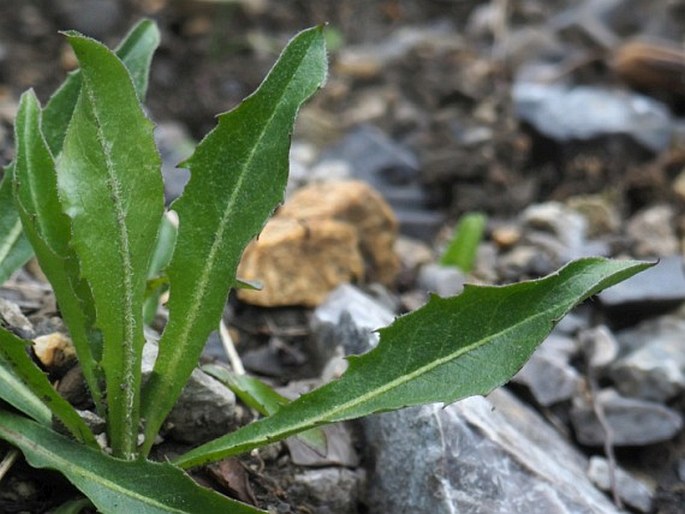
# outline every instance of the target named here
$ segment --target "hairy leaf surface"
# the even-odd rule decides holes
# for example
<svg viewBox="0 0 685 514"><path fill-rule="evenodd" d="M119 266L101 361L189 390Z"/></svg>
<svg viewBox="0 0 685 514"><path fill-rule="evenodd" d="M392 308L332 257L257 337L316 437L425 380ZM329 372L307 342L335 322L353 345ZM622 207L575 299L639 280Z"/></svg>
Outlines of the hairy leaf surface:
<svg viewBox="0 0 685 514"><path fill-rule="evenodd" d="M50 410L57 419L61 421L74 437L81 442L97 448L97 444L92 433L72 406L56 392L44 373L37 366L29 356L27 349L31 343L20 338L5 329L0 328L0 351L4 360L12 369L15 376L20 378L33 393L38 396L41 400Z"/></svg>
<svg viewBox="0 0 685 514"><path fill-rule="evenodd" d="M87 284L80 278L79 263L70 245L71 233L71 222L63 212L58 195L55 162L41 133L41 111L39 103L32 90L22 95L15 125L16 156L14 166L14 189L16 204L27 236L36 254L41 268L51 283L64 320L69 330L87 383L99 413L104 413L100 383L99 361L101 354L98 335L94 331L94 312Z"/></svg>
<svg viewBox="0 0 685 514"><path fill-rule="evenodd" d="M236 269L242 252L251 239L255 237L277 205L282 201L288 173L288 153L293 122L300 105L318 89L325 79L326 59L322 27L303 31L291 41L259 89L232 111L219 116L218 125L206 136L183 166L190 169L191 177L182 195L171 207L178 213L180 225L176 247L168 272L170 282L169 321L160 341L159 355L143 396L143 414L146 419L145 450L149 450L155 435L195 366L208 335L218 324L229 289L236 281Z"/></svg>
<svg viewBox="0 0 685 514"><path fill-rule="evenodd" d="M651 264L632 261L613 261L600 258L588 258L572 262L554 274L542 279L505 286L467 286L461 295L445 299L433 295L427 305L398 319L388 327L381 329L379 345L365 355L349 357L349 368L342 377L284 406L273 415L199 447L180 457L175 463L188 467L244 452L317 425L354 418L413 405L437 402L450 403L472 395L484 395L508 381L523 365L560 319L573 307L588 297L647 268Z"/></svg>
<svg viewBox="0 0 685 514"><path fill-rule="evenodd" d="M3 184L0 184L0 284L30 259L33 254L33 250L24 234L13 202L8 200L12 188L8 181L3 180ZM144 98L147 87L150 64L153 54L159 43L159 31L153 21L143 20L136 25L123 40L116 52L130 71L139 97ZM61 150L64 137L78 97L81 85L81 72L78 70L71 73L51 98L44 110L43 127L45 138L53 155L57 155ZM82 299L84 304L93 304L88 297Z"/></svg>
<svg viewBox="0 0 685 514"><path fill-rule="evenodd" d="M138 97L142 102L147 90L149 70L152 57L160 41L159 30L154 22L150 20L142 20L127 34L115 52L130 72ZM43 124L44 136L53 155L57 155L61 150L66 131L76 105L81 87L82 78L80 69L70 74L60 87L49 100L44 109L43 118Z"/></svg>
<svg viewBox="0 0 685 514"><path fill-rule="evenodd" d="M173 513L198 514L258 514L262 511L222 496L197 484L180 470L168 464L145 461L126 461L113 458L99 451L79 445L47 428L22 417L0 409L0 438L7 440L21 450L30 464L35 467L56 469L63 474L90 499L100 512L107 514L169 514Z"/></svg>
<svg viewBox="0 0 685 514"><path fill-rule="evenodd" d="M16 211L12 197L12 164L6 168L0 187L0 284L4 283L9 277L32 257L33 251L28 240L23 232L20 217Z"/></svg>
<svg viewBox="0 0 685 514"><path fill-rule="evenodd" d="M81 65L83 86L57 162L59 190L63 208L72 221L72 245L79 257L82 275L90 285L95 305L97 325L103 336L103 367L106 379L109 432L114 455L130 459L135 455L139 412L140 365L143 342L142 311L147 272L163 211L163 187L159 159L152 133L153 125L144 115L128 72L122 62L102 44L70 31L67 35Z"/></svg>

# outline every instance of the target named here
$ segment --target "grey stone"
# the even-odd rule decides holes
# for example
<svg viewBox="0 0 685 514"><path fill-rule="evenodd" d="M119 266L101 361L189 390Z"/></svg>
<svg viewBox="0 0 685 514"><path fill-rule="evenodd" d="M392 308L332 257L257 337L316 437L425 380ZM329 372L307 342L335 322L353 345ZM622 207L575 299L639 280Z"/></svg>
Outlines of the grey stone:
<svg viewBox="0 0 685 514"><path fill-rule="evenodd" d="M334 354L336 346L343 345L346 354L358 354L366 352L378 343L378 334L374 331L391 323L394 319L394 314L389 310L353 285L343 284L334 290L327 298L325 302L315 309L311 321L311 326L314 337L318 359L325 363Z"/></svg>
<svg viewBox="0 0 685 514"><path fill-rule="evenodd" d="M236 404L235 395L225 386L199 369L194 369L175 406L165 421L163 429L167 436L177 441L192 444L200 444L225 434L235 429L240 425L245 413ZM143 381L147 380L152 371L158 352L157 342L147 341L144 347L142 367Z"/></svg>
<svg viewBox="0 0 685 514"><path fill-rule="evenodd" d="M18 305L4 298L0 298L0 326L4 327L21 337L25 339L29 339L33 338L35 334L35 330L32 324L24 315Z"/></svg>
<svg viewBox="0 0 685 514"><path fill-rule="evenodd" d="M587 460L567 443L539 416L504 390L497 390L487 399L475 397L444 407L434 404L369 417L363 422L373 465L369 477L369 501L372 513L429 513L433 514L474 513L504 514L517 513L535 514L562 513L617 513L616 509L590 482L586 475Z"/></svg>
<svg viewBox="0 0 685 514"><path fill-rule="evenodd" d="M497 270L501 278L505 280L519 280L523 276L541 276L546 275L558 268L559 263L556 257L549 254L538 247L527 244L520 244L501 256L497 264Z"/></svg>
<svg viewBox="0 0 685 514"><path fill-rule="evenodd" d="M368 125L361 125L349 133L336 145L323 153L319 162L314 166L314 170L321 168L339 170L340 173L350 173L351 178L364 180L377 190L395 211L403 234L427 240L433 237L444 220L444 216L427 208L428 195L421 186L418 158L409 148L394 141L378 128Z"/></svg>
<svg viewBox="0 0 685 514"><path fill-rule="evenodd" d="M604 325L584 330L580 333L579 338L588 362L589 366L594 369L603 369L616 360L619 353L619 344L616 338L610 330Z"/></svg>
<svg viewBox="0 0 685 514"><path fill-rule="evenodd" d="M679 256L664 257L654 266L600 293L599 298L602 304L610 308L621 308L631 305L647 305L654 308L660 305L666 307L675 305L685 300L685 272L683 268L683 259Z"/></svg>
<svg viewBox="0 0 685 514"><path fill-rule="evenodd" d="M660 404L644 400L622 397L615 391L611 389L605 389L597 395L596 400L603 411L608 425L611 431L613 444L617 446L642 446L669 440L675 436L683 427L683 420L680 414L669 408ZM583 444L591 446L604 445L606 437L604 428L599 421L591 405L581 398L577 397L570 412L570 418L574 428L577 440Z"/></svg>
<svg viewBox="0 0 685 514"><path fill-rule="evenodd" d="M364 487L365 477L363 470L352 470L344 468L325 468L308 470L294 476L291 488L316 504L311 506L317 514L356 514L358 510L357 502Z"/></svg>
<svg viewBox="0 0 685 514"><path fill-rule="evenodd" d="M614 470L617 492L622 501L626 504L640 512L650 512L652 507L653 493L648 486L619 467ZM602 490L607 492L611 490L611 480L609 464L605 458L593 455L590 459L588 470L588 475L591 481L595 484Z"/></svg>
<svg viewBox="0 0 685 514"><path fill-rule="evenodd" d="M514 382L526 385L539 404L547 406L566 400L570 400L580 387L581 379L577 372L569 363L571 357L577 349L575 342L570 338L557 334L552 334L538 348L530 359L513 379Z"/></svg>
<svg viewBox="0 0 685 514"><path fill-rule="evenodd" d="M570 88L564 86L522 82L515 84L513 90L513 99L518 117L531 125L540 133L559 142L567 142L575 140L591 140L605 136L625 135L652 152L657 153L667 148L670 143L673 127L673 123L669 110L664 104L648 97L634 93L591 86L578 86Z"/></svg>
<svg viewBox="0 0 685 514"><path fill-rule="evenodd" d="M552 234L567 251L568 258L572 258L579 253L584 245L587 226L587 220L578 212L557 202L546 202L528 207L521 215L521 220L525 228L541 231ZM560 258L566 257L562 254Z"/></svg>
<svg viewBox="0 0 685 514"><path fill-rule="evenodd" d="M467 278L465 274L454 266L446 266L435 263L429 263L421 266L417 279L417 287L427 292L434 293L442 297L452 296L461 293Z"/></svg>
<svg viewBox="0 0 685 514"><path fill-rule="evenodd" d="M620 392L628 396L664 402L673 398L685 391L685 319L674 316L662 316L664 317L646 321L634 328L625 330L617 336L628 352L612 366L610 372Z"/></svg>
<svg viewBox="0 0 685 514"><path fill-rule="evenodd" d="M78 31L95 38L102 39L110 34L123 19L123 12L119 0L59 0L56 5L58 14L64 26Z"/></svg>
<svg viewBox="0 0 685 514"><path fill-rule="evenodd" d="M634 242L633 254L637 257L663 257L679 254L679 242L673 225L674 209L667 205L656 205L636 213L629 221L627 227L627 234Z"/></svg>
<svg viewBox="0 0 685 514"><path fill-rule="evenodd" d="M162 171L164 182L165 199L168 204L181 195L190 177L188 169L177 168L177 165L193 153L195 145L188 132L181 124L172 122L158 123L155 132L155 140L158 146L162 160Z"/></svg>
<svg viewBox="0 0 685 514"><path fill-rule="evenodd" d="M286 439L285 443L291 456L292 462L297 465L311 467L320 467L333 465L337 466L354 467L359 466L359 456L354 448L351 433L347 425L342 423L338 423L321 427L325 435L326 442L325 449L315 448L310 445L302 438L295 436Z"/></svg>

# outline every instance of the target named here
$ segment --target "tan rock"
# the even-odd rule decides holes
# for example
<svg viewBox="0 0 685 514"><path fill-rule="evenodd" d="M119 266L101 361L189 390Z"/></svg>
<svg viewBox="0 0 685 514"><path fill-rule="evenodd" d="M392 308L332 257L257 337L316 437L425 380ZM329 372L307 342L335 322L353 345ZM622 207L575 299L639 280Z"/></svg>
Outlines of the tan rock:
<svg viewBox="0 0 685 514"><path fill-rule="evenodd" d="M354 227L357 233L361 252L366 262L366 280L370 282L376 281L388 285L393 282L399 270L399 259L393 250L398 230L398 223L392 210L378 192L363 181L332 181L314 184L303 188L293 194L289 201L279 210L278 217L288 217L304 221L331 219L347 223Z"/></svg>
<svg viewBox="0 0 685 514"><path fill-rule="evenodd" d="M330 219L312 219L301 221L283 216L279 214L268 222L258 239L247 247L238 269L238 277L245 280L258 280L263 286L261 291L238 290L239 298L249 303L262 306L302 305L312 307L319 305L330 291L341 284L362 279L364 272L364 262L359 249L359 242L355 228L350 224Z"/></svg>
<svg viewBox="0 0 685 514"><path fill-rule="evenodd" d="M51 370L63 368L76 360L76 353L72 342L68 336L59 332L54 332L49 334L37 337L33 341L33 350L35 355L38 359L46 368Z"/></svg>

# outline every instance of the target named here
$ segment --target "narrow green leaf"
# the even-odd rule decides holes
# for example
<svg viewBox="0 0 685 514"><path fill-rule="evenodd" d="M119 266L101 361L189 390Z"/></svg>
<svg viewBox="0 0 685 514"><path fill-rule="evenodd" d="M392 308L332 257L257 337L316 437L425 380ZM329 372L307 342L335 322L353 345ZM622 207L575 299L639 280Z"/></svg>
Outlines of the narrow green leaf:
<svg viewBox="0 0 685 514"><path fill-rule="evenodd" d="M128 33L118 47L115 52L130 72L139 99L143 100L147 90L149 70L152 57L160 41L159 31L155 23L150 20L142 20ZM49 100L44 110L43 121L43 127L45 138L52 153L56 156L60 153L67 128L72 116L80 91L82 78L80 69L70 73L65 81Z"/></svg>
<svg viewBox="0 0 685 514"><path fill-rule="evenodd" d="M23 233L20 219L12 199L12 164L6 168L0 187L0 284L4 283L9 277L29 260L33 254L29 241Z"/></svg>
<svg viewBox="0 0 685 514"><path fill-rule="evenodd" d="M66 135L62 152L57 161L59 193L66 213L72 220L72 245L78 255L83 276L90 285L95 304L97 324L103 336L103 367L105 375L108 410L108 431L114 455L126 458L135 457L139 410L142 347L144 343L142 312L147 273L163 211L163 186L160 169L161 164L152 135L153 125L145 116L125 66L110 50L95 40L71 32L66 34L79 60L83 75L83 86Z"/></svg>
<svg viewBox="0 0 685 514"><path fill-rule="evenodd" d="M91 501L86 498L81 498L68 501L64 503L57 508L52 511L51 510L51 514L79 514L86 509L92 509L93 506Z"/></svg>
<svg viewBox="0 0 685 514"><path fill-rule="evenodd" d="M78 261L70 245L71 233L71 222L63 212L58 195L55 162L41 133L41 111L39 103L31 89L22 95L15 125L16 156L14 166L14 190L16 205L26 234L36 254L41 268L51 283L64 320L69 329L85 378L99 413L104 412L100 387L101 376L97 362L101 355L101 347L92 343L98 339L93 330L94 314L88 286L81 280Z"/></svg>
<svg viewBox="0 0 685 514"><path fill-rule="evenodd" d="M171 259L176 241L178 231L175 225L167 216L163 216L157 238L154 251L149 266L147 276L147 283L144 307L144 321L148 326L153 320L158 308L160 298L165 286L169 283L167 279L160 276L168 265Z"/></svg>
<svg viewBox="0 0 685 514"><path fill-rule="evenodd" d="M271 387L255 377L233 373L225 367L212 364L201 367L204 371L224 384L245 404L265 416L274 414L284 406L292 401L280 394ZM316 427L300 433L295 436L312 449L321 454L325 454L327 446L327 438L323 428Z"/></svg>
<svg viewBox="0 0 685 514"><path fill-rule="evenodd" d="M143 415L146 419L144 451L148 451L157 432L195 366L208 335L218 324L230 286L235 283L237 266L244 248L257 234L283 197L288 171L288 153L293 122L300 105L318 89L325 79L326 59L322 26L301 32L289 44L259 89L232 111L219 116L218 126L198 145L195 153L182 165L190 169L191 177L182 195L172 206L180 218L178 241L168 272L170 282L169 321L159 343L159 355L143 396Z"/></svg>
<svg viewBox="0 0 685 514"><path fill-rule="evenodd" d="M0 437L20 449L33 467L55 469L63 474L90 499L99 511L105 514L166 514L175 513L198 514L256 514L265 512L230 499L198 485L180 470L170 464L145 461L126 461L113 458L100 451L84 447L50 430L23 417L0 410Z"/></svg>
<svg viewBox="0 0 685 514"><path fill-rule="evenodd" d="M247 451L317 425L361 417L373 413L433 402L450 403L469 396L486 394L509 380L523 365L560 319L572 308L586 298L651 266L647 263L589 258L572 262L554 274L542 279L506 286L467 286L461 295L445 299L433 296L427 305L398 319L388 327L380 329L380 344L366 355L349 357L349 368L341 378L303 396L280 409L276 414L201 446L174 461L183 467L189 467Z"/></svg>
<svg viewBox="0 0 685 514"><path fill-rule="evenodd" d="M11 194L11 187L6 179L0 185L0 284L30 259L33 254L31 247L23 233L13 202L7 200L7 196ZM159 43L159 31L153 21L143 20L132 29L122 42L116 52L131 72L138 95L142 99L145 95L152 56ZM81 81L80 70L71 73L45 106L44 120L45 137L54 156L61 151L63 139L80 91ZM88 303L88 299L83 299L84 303Z"/></svg>
<svg viewBox="0 0 685 514"><path fill-rule="evenodd" d="M25 414L29 416L38 422L45 425L50 425L52 421L52 413L45 405L23 381L19 379L0 351L0 398Z"/></svg>
<svg viewBox="0 0 685 514"><path fill-rule="evenodd" d="M462 216L455 229L453 237L443 255L441 259L441 264L455 266L467 273L472 270L476 259L478 247L483 237L487 222L487 217L481 213L469 213Z"/></svg>
<svg viewBox="0 0 685 514"><path fill-rule="evenodd" d="M0 352L5 361L12 369L15 375L20 378L31 391L40 398L43 403L47 406L55 417L60 420L75 438L81 442L96 447L98 446L92 433L73 407L55 391L45 375L37 366L29 356L27 349L31 343L21 339L5 329L0 328Z"/></svg>

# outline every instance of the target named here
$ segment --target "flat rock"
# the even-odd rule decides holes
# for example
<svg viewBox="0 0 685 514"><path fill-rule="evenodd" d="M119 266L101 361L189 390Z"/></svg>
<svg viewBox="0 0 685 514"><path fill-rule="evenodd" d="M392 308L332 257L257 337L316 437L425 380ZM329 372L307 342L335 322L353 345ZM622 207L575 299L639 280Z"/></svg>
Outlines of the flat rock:
<svg viewBox="0 0 685 514"><path fill-rule="evenodd" d="M646 321L632 329L627 329L618 334L618 339L625 351L625 355L611 366L610 373L616 384L617 389L625 395L650 400L665 402L675 397L685 390L685 319L668 315L655 319Z"/></svg>
<svg viewBox="0 0 685 514"><path fill-rule="evenodd" d="M329 219L311 219L306 222L278 215L269 221L258 238L247 247L238 268L238 276L242 279L258 281L263 285L261 290L239 289L238 296L241 300L256 305L271 307L277 306L298 305L313 307L321 303L330 291L342 283L360 280L364 274L364 262L360 252L357 232L351 224Z"/></svg>
<svg viewBox="0 0 685 514"><path fill-rule="evenodd" d="M361 354L374 347L378 341L378 334L374 331L391 323L395 317L393 312L354 286L347 284L337 287L314 312L311 319L311 327L316 346L314 353L320 361L326 362L334 355L336 346L342 346L346 354Z"/></svg>
<svg viewBox="0 0 685 514"><path fill-rule="evenodd" d="M645 148L655 153L665 150L669 145L673 128L673 122L667 106L651 98L634 93L592 86L578 86L570 88L566 86L520 82L515 84L512 93L516 112L519 118L533 126L536 130L547 137L562 143L577 140L592 140L605 136L626 135Z"/></svg>
<svg viewBox="0 0 685 514"><path fill-rule="evenodd" d="M397 221L391 209L378 192L364 182L353 181L333 181L310 185L297 191L279 211L278 217L288 217L303 222L309 222L321 219L328 219L349 224L358 234L359 250L366 260L366 280L370 282L377 281L387 285L392 283L399 270L399 261L393 249L397 234Z"/></svg>
<svg viewBox="0 0 685 514"><path fill-rule="evenodd" d="M558 202L546 202L528 207L521 215L521 220L526 230L541 231L554 236L566 251L567 255L558 255L559 258L567 260L576 256L580 253L585 241L587 222L584 216L572 209Z"/></svg>
<svg viewBox="0 0 685 514"><path fill-rule="evenodd" d="M685 300L685 274L682 257L678 256L663 257L655 266L609 288L598 295L602 304L612 309L623 308L629 306L647 306L653 308L661 306L666 307L674 306Z"/></svg>
<svg viewBox="0 0 685 514"><path fill-rule="evenodd" d="M539 416L504 390L497 390L488 399L473 397L445 407L436 404L368 417L363 421L373 464L369 477L370 513L414 513L451 514L458 512L502 513L523 512L534 514L563 513L618 513L609 500L592 485L586 476L587 460L567 443Z"/></svg>
<svg viewBox="0 0 685 514"><path fill-rule="evenodd" d="M300 494L314 504L312 506L317 514L355 514L359 512L357 503L365 484L365 473L361 470L352 470L344 468L324 468L307 470L294 476L289 490Z"/></svg>
<svg viewBox="0 0 685 514"><path fill-rule="evenodd" d="M661 404L644 400L623 397L611 389L605 389L597 395L596 400L603 410L607 423L612 433L612 443L617 446L642 446L669 440L681 431L683 427L683 420L681 415L675 411ZM591 405L577 397L570 412L570 416L575 432L577 440L582 444L592 446L599 446L604 444L606 438L605 431L593 410Z"/></svg>
<svg viewBox="0 0 685 514"><path fill-rule="evenodd" d="M673 221L675 214L673 208L667 205L655 205L635 214L628 222L626 232L633 241L633 254L637 257L664 257L678 254L679 246L678 238L675 231Z"/></svg>
<svg viewBox="0 0 685 514"><path fill-rule="evenodd" d="M390 205L396 213L401 233L430 242L444 221L444 215L428 208L429 196L422 186L419 170L422 168L416 155L406 146L395 141L378 128L370 125L361 125L351 131L338 143L323 154L320 162L315 168L325 167L331 171L344 167L349 171L349 176L370 184Z"/></svg>
<svg viewBox="0 0 685 514"><path fill-rule="evenodd" d="M429 263L421 266L417 279L417 287L427 292L434 293L442 297L449 297L461 293L467 278L465 274L457 268L453 266L447 266L435 263Z"/></svg>
<svg viewBox="0 0 685 514"><path fill-rule="evenodd" d="M626 504L640 512L646 513L651 511L652 505L653 493L648 486L619 467L614 470L616 483L616 489L621 500ZM611 492L611 479L609 462L605 458L597 456L592 456L590 460L588 471L588 476L601 490Z"/></svg>
<svg viewBox="0 0 685 514"><path fill-rule="evenodd" d="M513 379L514 382L526 385L539 404L545 406L549 406L562 401L571 399L577 391L581 382L581 378L578 373L569 363L571 356L576 351L576 345L572 339L558 334L554 334L542 343L534 353L530 359Z"/></svg>

